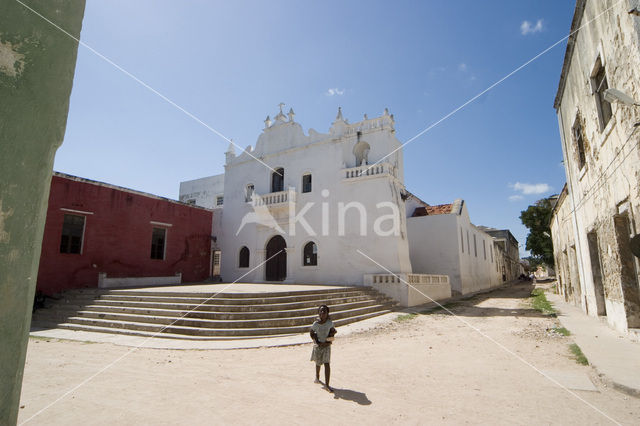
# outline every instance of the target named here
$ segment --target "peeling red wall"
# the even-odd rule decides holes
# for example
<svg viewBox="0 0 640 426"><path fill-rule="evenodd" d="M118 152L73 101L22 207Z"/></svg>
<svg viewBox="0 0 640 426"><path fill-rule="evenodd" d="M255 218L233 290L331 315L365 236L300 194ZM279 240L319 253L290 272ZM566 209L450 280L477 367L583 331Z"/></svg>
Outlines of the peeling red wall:
<svg viewBox="0 0 640 426"><path fill-rule="evenodd" d="M213 211L153 196L134 192L102 183L56 174L52 179L37 285L37 289L49 295L66 289L98 286L98 273L106 272L108 277L138 277L169 276L182 272L182 282L193 282L209 278ZM86 217L82 254L59 253L64 214L77 214ZM152 227L163 227L167 228L165 255L165 260L151 259ZM168 226L153 225L151 221L172 224ZM92 213L84 214L61 210L66 209Z"/></svg>

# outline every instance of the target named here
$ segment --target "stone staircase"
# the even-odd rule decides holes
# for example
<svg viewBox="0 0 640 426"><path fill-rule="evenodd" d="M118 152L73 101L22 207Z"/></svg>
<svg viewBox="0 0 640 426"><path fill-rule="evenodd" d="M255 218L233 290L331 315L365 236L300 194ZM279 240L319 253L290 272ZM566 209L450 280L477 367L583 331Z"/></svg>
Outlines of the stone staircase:
<svg viewBox="0 0 640 426"><path fill-rule="evenodd" d="M318 305L325 304L330 307L330 315L336 327L363 320L390 312L395 304L393 300L367 287L341 287L332 289L263 293L223 293L211 298L211 293L190 293L170 291L110 290L88 289L66 291L58 299L33 314L32 331L55 328L140 336L198 340L240 339L289 335L308 332L317 314Z"/></svg>

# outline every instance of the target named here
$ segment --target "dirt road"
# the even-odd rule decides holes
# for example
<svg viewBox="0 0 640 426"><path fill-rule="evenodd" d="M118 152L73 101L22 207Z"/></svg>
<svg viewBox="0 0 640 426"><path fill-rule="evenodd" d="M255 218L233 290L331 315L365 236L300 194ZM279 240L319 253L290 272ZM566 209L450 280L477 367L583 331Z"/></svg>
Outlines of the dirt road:
<svg viewBox="0 0 640 426"><path fill-rule="evenodd" d="M261 423L416 424L612 424L638 424L640 417L640 400L606 387L589 366L578 365L568 350L571 339L552 330L558 325L556 318L544 316L530 307L527 297L531 290L531 285L519 285L456 304L451 309L455 316L442 310L403 318L366 333L335 339L332 357L332 385L337 391L332 395L313 382L314 366L309 360L311 345L273 348L211 351L142 349L131 352L111 367L40 413L26 424L51 425L97 424L168 424ZM106 344L31 339L29 345L19 421L24 422L56 399L132 349ZM593 382L593 390L566 390L540 372L566 385L581 389Z"/></svg>

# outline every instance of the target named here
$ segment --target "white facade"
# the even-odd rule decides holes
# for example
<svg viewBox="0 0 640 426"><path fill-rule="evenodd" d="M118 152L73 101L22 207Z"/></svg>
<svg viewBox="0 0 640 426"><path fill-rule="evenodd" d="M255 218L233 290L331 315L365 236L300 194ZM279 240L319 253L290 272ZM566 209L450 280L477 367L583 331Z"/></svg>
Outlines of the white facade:
<svg viewBox="0 0 640 426"><path fill-rule="evenodd" d="M300 125L293 120L293 110L287 117L280 111L272 124L268 117L254 149L250 147L238 155L230 147L225 168L224 205L220 238L222 253L222 278L226 281L240 280L249 282L278 281L288 282L362 285L365 273L411 273L403 196L403 164L400 143L395 136L393 117L386 112L380 117L351 124L344 120L340 111L328 134L322 134L310 129L306 136ZM303 259L304 249L310 243L314 244L317 263ZM286 254L275 256L279 266L275 266L269 250L274 248ZM241 250L248 251L248 263L243 263ZM283 268L282 261L287 265L274 276L273 269ZM282 184L278 177L284 171Z"/></svg>
<svg viewBox="0 0 640 426"><path fill-rule="evenodd" d="M471 223L466 205L463 200L456 200L453 204L426 208L425 216L414 216L412 211L408 211L408 222L407 226L411 264L415 273L448 275L453 295L468 294L503 284L507 277L501 276L504 262L504 251L497 250L492 237Z"/></svg>
<svg viewBox="0 0 640 426"><path fill-rule="evenodd" d="M395 136L394 119L387 110L379 117L351 124L343 118L341 109L327 134L310 129L306 135L295 119L292 109L286 117L281 109L273 121L267 116L264 129L256 143L237 154L232 146L227 150L225 174L181 183L180 200L195 200L195 204L215 207L215 197L223 196L223 207L214 214L215 249L221 251L221 278L228 282L276 282L310 284L370 285L407 307L448 298L453 294L464 294L490 288L510 279L503 277L506 254L495 243L493 237L471 224L464 201L458 200L442 212L441 206L431 206L406 191L403 180L403 162L401 144ZM429 209L430 215L413 217L418 209Z"/></svg>
<svg viewBox="0 0 640 426"><path fill-rule="evenodd" d="M224 174L220 174L203 178L181 182L179 192L179 201L211 209L222 208L224 192Z"/></svg>

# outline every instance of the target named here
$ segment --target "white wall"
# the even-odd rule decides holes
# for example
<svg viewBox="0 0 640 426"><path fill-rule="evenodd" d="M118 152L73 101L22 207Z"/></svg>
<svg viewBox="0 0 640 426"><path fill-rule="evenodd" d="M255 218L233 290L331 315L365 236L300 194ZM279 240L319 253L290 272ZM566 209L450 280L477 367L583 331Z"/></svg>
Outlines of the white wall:
<svg viewBox="0 0 640 426"><path fill-rule="evenodd" d="M407 227L409 236L409 244L412 264L414 273L449 275L452 293L465 294L478 291L500 285L502 281L498 265L497 251L493 247L493 238L471 224L465 202L459 215L454 213L409 218ZM474 235L477 243L474 250ZM491 252L493 248L493 259Z"/></svg>
<svg viewBox="0 0 640 426"><path fill-rule="evenodd" d="M294 206L296 215L309 204L305 219L312 228L311 234L298 222L291 233L288 205L268 209L284 232L283 236L287 245L287 282L362 285L364 273L384 273L386 268L395 273L411 273L406 227L405 206L401 198L402 180L402 158L399 152L386 159L393 167L393 173L357 177L346 179L346 170L355 166L355 158L352 151L357 140L356 131L362 131L362 139L370 145L369 165L400 146L393 129L393 121L388 114L381 117L352 124L337 119L327 134L320 134L311 129L306 136L298 123L281 120L264 130L259 137L254 150L228 155L225 176L225 200L222 218L222 276L224 280L233 281L265 260L267 241L279 232L269 227L253 223L248 224L238 233L243 218L254 211L252 204L245 201L245 186L253 184L258 195L270 194L272 171L251 156L257 157L272 168L284 167L284 187L292 189L295 199ZM382 216L392 213L391 208L376 206L384 202L390 202L398 208L399 235L379 236L374 231L374 222ZM366 235L361 236L359 215L355 209L347 210L345 217L345 236L339 236L339 203L345 204L355 200L364 207L367 215ZM318 245L318 266L302 266L302 253L304 245L312 240ZM251 252L249 268L238 268L238 256L241 246L247 246ZM265 280L265 268L262 267L244 277L241 281L260 282ZM304 173L312 173L312 192L301 193L302 177ZM383 268L360 254L358 250L382 264ZM383 229L388 229L392 223L389 219L383 223ZM323 215L329 218L323 230Z"/></svg>
<svg viewBox="0 0 640 426"><path fill-rule="evenodd" d="M218 208L216 202L217 196L223 196L224 190L224 174L220 174L203 178L181 182L180 184L179 197L179 201L184 202L188 202L191 200L195 200L195 205L201 206L209 209Z"/></svg>
<svg viewBox="0 0 640 426"><path fill-rule="evenodd" d="M460 270L460 260L458 250L459 245L456 239L457 215L453 214L443 214L408 218L407 227L409 238L409 250L413 273L448 275L452 291L461 292L462 288Z"/></svg>

